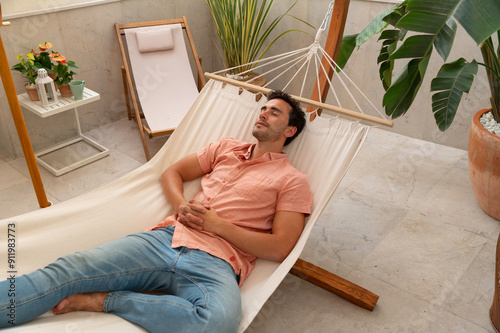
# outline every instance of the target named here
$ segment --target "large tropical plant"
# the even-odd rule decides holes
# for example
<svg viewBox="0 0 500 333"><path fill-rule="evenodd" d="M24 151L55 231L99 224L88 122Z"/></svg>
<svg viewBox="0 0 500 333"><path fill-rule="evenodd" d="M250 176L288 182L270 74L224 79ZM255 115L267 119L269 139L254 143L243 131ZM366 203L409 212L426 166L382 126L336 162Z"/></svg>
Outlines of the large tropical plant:
<svg viewBox="0 0 500 333"><path fill-rule="evenodd" d="M219 38L222 50L222 57L225 68L231 68L250 63L260 59L279 38L292 31L301 31L296 29L291 29L281 33L266 45L265 44L268 38L279 23L295 5L299 1L296 0L286 12L276 18L266 27L265 22L269 15L274 0L206 0L212 14L216 27L216 31ZM233 74L237 74L252 69L256 64L236 68L232 70ZM292 15L292 17L310 26L308 23Z"/></svg>
<svg viewBox="0 0 500 333"><path fill-rule="evenodd" d="M453 121L463 94L469 92L479 65L485 67L491 90L491 106L495 120L500 123L500 75L499 48L494 46L494 38L497 43L500 36L500 0L405 0L400 4L381 14L370 23L361 33L344 37L339 62L342 67L354 49L362 44L372 36L380 33L382 44L378 59L380 79L385 90L383 105L387 115L396 118L406 113L412 104L422 84L431 55L435 49L444 62L437 75L431 82L432 108L437 125L442 132L447 129ZM454 41L458 22L481 49L483 61L460 59L447 62ZM393 80L393 69L396 61L405 61L406 64L397 77Z"/></svg>

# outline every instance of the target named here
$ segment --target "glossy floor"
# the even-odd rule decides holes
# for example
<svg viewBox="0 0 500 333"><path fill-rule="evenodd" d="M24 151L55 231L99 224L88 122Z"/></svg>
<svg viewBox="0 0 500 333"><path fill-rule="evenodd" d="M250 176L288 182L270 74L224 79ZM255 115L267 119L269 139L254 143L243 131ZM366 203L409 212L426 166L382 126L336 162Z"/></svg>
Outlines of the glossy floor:
<svg viewBox="0 0 500 333"><path fill-rule="evenodd" d="M247 331L254 332L493 332L488 315L493 295L495 250L500 224L481 210L476 201L470 185L467 164L467 152L395 134L379 129L372 129L365 144L317 223L301 257L306 260L347 279L377 294L380 298L373 312L361 309L332 294L290 275L282 283L263 308ZM110 156L56 178L41 167L42 178L50 201L61 202L108 183L146 162L135 124L124 119L87 133L110 150ZM24 160L0 157L0 219L39 209ZM152 152L158 151L165 139L149 140Z"/></svg>

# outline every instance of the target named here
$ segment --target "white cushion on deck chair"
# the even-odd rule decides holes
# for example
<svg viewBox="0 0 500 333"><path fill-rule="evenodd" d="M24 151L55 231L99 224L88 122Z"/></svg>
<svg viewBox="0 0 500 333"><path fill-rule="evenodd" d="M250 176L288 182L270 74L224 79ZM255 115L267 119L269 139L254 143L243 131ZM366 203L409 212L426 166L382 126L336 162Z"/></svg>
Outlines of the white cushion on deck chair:
<svg viewBox="0 0 500 333"><path fill-rule="evenodd" d="M174 47L174 42L171 28L161 26L160 28L155 30L137 31L136 34L137 41L139 52L150 52L166 50L172 50Z"/></svg>
<svg viewBox="0 0 500 333"><path fill-rule="evenodd" d="M146 164L104 187L51 207L0 221L0 228L5 231L9 223L15 223L17 236L16 261L18 275L40 268L66 254L93 248L105 242L133 233L142 231L149 226L154 225L173 212L161 189L160 176L167 167L185 155L195 152L207 144L223 137L231 137L252 142L251 130L262 105L267 101L264 97L257 103L253 94L244 90L240 96L239 88L210 80L182 122L161 150ZM368 131L368 126L339 119L327 119L317 116L285 150L294 165L300 170L307 173L314 196L313 211L300 238L292 252L282 264L261 259L257 259L255 268L242 287L242 316L238 332L245 330L293 265L303 249L314 224L364 141ZM83 332L145 332L142 328L111 314L79 312L57 316L45 315L30 322L14 328L11 332L63 332L67 330ZM186 198L193 197L200 189L200 179L187 183L185 187ZM0 248L0 257L7 258L6 247ZM6 231L0 235L6 240Z"/></svg>

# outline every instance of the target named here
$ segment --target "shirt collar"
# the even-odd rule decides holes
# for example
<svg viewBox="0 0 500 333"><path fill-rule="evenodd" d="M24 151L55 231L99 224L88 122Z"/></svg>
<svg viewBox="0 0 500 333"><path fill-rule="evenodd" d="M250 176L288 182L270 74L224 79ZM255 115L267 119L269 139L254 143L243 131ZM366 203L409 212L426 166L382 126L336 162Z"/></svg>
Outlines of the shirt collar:
<svg viewBox="0 0 500 333"><path fill-rule="evenodd" d="M282 152L282 153L267 152L267 153L262 156L262 157L267 159L270 160L281 159L286 157L286 154ZM242 153L238 155L239 158L243 160L248 160L251 156L253 150L256 145L254 142L252 145L251 143L245 153Z"/></svg>

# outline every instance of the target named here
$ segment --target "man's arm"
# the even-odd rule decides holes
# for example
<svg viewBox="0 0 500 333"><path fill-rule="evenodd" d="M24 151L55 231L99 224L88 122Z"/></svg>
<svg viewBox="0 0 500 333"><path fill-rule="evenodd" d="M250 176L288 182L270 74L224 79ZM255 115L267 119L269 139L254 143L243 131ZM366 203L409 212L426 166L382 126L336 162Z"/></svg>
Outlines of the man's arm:
<svg viewBox="0 0 500 333"><path fill-rule="evenodd" d="M183 158L165 170L161 177L161 182L163 190L168 200L173 206L178 214L180 211L180 206L187 204L187 200L185 199L183 191L184 189L183 183L186 181L192 180L202 176L205 174L202 169L198 160L196 152Z"/></svg>
<svg viewBox="0 0 500 333"><path fill-rule="evenodd" d="M190 227L215 233L226 240L239 249L254 256L271 260L281 262L287 257L295 245L304 227L305 215L302 213L287 211L280 211L276 212L271 234L262 233L248 230L244 228L237 226L224 219L220 218L215 210L210 208L203 210L204 207L198 202L192 202L188 204L190 208L199 219L192 219L187 223ZM187 222L182 217L180 221Z"/></svg>

